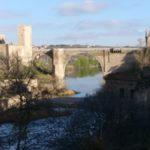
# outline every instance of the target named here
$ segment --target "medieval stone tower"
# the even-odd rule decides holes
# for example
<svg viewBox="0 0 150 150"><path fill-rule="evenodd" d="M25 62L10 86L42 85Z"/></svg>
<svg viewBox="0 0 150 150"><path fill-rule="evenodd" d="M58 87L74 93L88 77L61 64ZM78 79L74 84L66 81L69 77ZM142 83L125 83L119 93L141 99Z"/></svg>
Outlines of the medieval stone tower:
<svg viewBox="0 0 150 150"><path fill-rule="evenodd" d="M18 28L18 46L19 46L23 48L21 53L21 57L23 58L22 60L24 64L28 64L28 61L29 63L32 59L32 27L30 26L24 25L20 25Z"/></svg>
<svg viewBox="0 0 150 150"><path fill-rule="evenodd" d="M149 48L150 48L150 31L148 32L146 31L145 37L146 43L146 47Z"/></svg>

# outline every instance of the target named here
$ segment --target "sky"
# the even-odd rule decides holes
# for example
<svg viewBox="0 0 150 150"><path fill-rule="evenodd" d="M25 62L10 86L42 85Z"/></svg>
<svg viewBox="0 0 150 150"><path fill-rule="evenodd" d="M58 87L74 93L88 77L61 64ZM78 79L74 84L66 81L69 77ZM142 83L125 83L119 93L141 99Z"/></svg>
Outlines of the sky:
<svg viewBox="0 0 150 150"><path fill-rule="evenodd" d="M140 39L144 39L145 33L145 29L149 29L150 25L150 16L149 12L150 2L149 0L0 0L0 34L5 34L7 43L11 42L13 43L17 43L17 29L18 25L31 25L33 33L33 45L54 44L83 44L94 45L117 46L135 46L139 44Z"/></svg>

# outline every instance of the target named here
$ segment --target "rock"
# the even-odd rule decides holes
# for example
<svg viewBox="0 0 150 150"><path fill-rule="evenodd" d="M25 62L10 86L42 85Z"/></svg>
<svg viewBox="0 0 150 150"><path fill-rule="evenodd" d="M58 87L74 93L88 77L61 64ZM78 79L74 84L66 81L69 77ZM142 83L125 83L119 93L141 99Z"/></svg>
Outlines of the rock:
<svg viewBox="0 0 150 150"><path fill-rule="evenodd" d="M0 106L1 110L5 110L9 109L13 107L18 108L20 103L20 96L18 95L14 95L16 96L12 96L8 98L4 99L0 101ZM25 103L23 100L23 105ZM24 100L25 100L24 96L23 99Z"/></svg>
<svg viewBox="0 0 150 150"><path fill-rule="evenodd" d="M72 90L66 90L66 89L62 91L57 94L59 96L71 96L76 94L78 92L76 92Z"/></svg>

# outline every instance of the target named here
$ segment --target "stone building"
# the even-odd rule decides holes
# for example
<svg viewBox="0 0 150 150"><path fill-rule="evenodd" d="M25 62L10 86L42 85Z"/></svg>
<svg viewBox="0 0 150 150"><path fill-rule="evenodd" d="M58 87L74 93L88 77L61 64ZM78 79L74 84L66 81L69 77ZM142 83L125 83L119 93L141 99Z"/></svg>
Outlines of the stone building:
<svg viewBox="0 0 150 150"><path fill-rule="evenodd" d="M0 55L10 58L17 55L21 58L22 62L24 65L28 65L29 63L32 59L32 30L31 26L21 25L19 26L18 27L18 43L17 45L11 44L6 44L5 41L5 36L0 36Z"/></svg>

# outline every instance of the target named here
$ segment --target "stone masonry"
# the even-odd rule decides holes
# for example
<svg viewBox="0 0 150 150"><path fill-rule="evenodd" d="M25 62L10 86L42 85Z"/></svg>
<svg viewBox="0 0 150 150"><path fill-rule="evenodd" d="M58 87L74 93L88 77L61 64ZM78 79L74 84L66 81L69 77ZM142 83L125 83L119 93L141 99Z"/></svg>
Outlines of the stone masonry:
<svg viewBox="0 0 150 150"><path fill-rule="evenodd" d="M1 43L0 44L0 55L10 58L11 58L17 55L21 58L23 64L25 65L29 65L29 64L32 59L32 30L31 26L21 25L19 26L18 27L18 45L10 44L5 44L5 42ZM2 39L1 36L0 39Z"/></svg>

